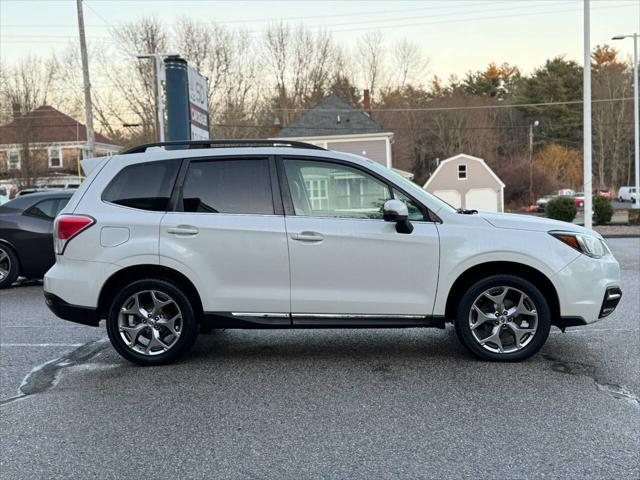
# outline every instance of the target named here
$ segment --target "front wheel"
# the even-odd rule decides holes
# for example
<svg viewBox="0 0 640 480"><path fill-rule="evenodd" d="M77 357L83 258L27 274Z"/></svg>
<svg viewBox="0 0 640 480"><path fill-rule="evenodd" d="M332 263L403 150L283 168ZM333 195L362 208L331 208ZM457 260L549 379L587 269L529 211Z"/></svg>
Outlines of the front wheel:
<svg viewBox="0 0 640 480"><path fill-rule="evenodd" d="M462 297L458 308L455 326L457 336L468 349L481 359L493 361L521 361L537 353L546 341L551 327L551 314L547 301L538 289L528 281L516 276L508 275L495 275L478 281L470 287Z"/></svg>
<svg viewBox="0 0 640 480"><path fill-rule="evenodd" d="M198 330L198 325L193 308L188 298L179 287L166 280L138 280L126 286L115 297L107 315L107 331L112 345L125 359L143 366L158 365L172 362L189 350L195 341Z"/></svg>

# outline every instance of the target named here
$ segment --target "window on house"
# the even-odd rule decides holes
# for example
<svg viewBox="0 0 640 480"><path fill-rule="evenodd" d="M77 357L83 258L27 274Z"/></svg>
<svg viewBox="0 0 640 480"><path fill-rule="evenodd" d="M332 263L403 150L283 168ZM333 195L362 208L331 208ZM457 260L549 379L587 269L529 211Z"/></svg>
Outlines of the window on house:
<svg viewBox="0 0 640 480"><path fill-rule="evenodd" d="M48 148L48 164L50 168L60 168L63 166L62 161L62 151L60 147L54 146Z"/></svg>
<svg viewBox="0 0 640 480"><path fill-rule="evenodd" d="M12 150L7 153L7 166L8 170L20 170L21 166L21 158L19 150Z"/></svg>
<svg viewBox="0 0 640 480"><path fill-rule="evenodd" d="M458 179L466 179L467 177L467 168L466 164L460 164L462 165L458 165Z"/></svg>

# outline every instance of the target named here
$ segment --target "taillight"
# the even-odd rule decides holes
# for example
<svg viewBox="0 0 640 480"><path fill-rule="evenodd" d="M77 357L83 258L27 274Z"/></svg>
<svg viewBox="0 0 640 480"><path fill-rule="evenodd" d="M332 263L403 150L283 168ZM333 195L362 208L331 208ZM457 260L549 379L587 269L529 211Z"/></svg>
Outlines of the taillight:
<svg viewBox="0 0 640 480"><path fill-rule="evenodd" d="M56 253L62 255L68 242L72 239L95 223L95 219L86 215L64 215L64 214L56 218L54 226L54 244Z"/></svg>

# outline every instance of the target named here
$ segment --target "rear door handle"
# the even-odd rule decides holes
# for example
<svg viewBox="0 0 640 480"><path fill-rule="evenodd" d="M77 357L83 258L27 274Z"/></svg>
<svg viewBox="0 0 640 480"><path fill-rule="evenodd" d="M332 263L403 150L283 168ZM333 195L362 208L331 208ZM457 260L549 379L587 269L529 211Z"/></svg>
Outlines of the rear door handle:
<svg viewBox="0 0 640 480"><path fill-rule="evenodd" d="M188 225L179 225L175 227L168 227L167 232L171 234L183 236L190 236L197 235L199 232L198 228Z"/></svg>
<svg viewBox="0 0 640 480"><path fill-rule="evenodd" d="M305 242L320 242L324 240L324 236L317 232L307 231L303 231L303 232L291 234L291 238L298 241Z"/></svg>

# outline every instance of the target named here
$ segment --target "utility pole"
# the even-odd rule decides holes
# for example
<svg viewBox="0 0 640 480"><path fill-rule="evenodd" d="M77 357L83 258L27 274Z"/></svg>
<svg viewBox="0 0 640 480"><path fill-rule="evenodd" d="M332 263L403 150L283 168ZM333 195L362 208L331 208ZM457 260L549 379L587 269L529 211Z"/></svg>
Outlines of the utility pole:
<svg viewBox="0 0 640 480"><path fill-rule="evenodd" d="M592 136L591 113L591 79L590 23L590 0L584 0L584 55L583 78L583 158L584 162L583 166L584 188L584 224L585 228L592 229Z"/></svg>
<svg viewBox="0 0 640 480"><path fill-rule="evenodd" d="M530 205L535 205L535 200L533 190L533 153L534 127L537 127L539 124L539 120L530 123L529 130L529 189Z"/></svg>
<svg viewBox="0 0 640 480"><path fill-rule="evenodd" d="M92 104L91 87L90 82L88 61L86 45L83 11L82 0L76 0L79 32L80 45L84 87L86 126L86 131L87 147L90 157L96 157L95 144L95 137L93 125Z"/></svg>

